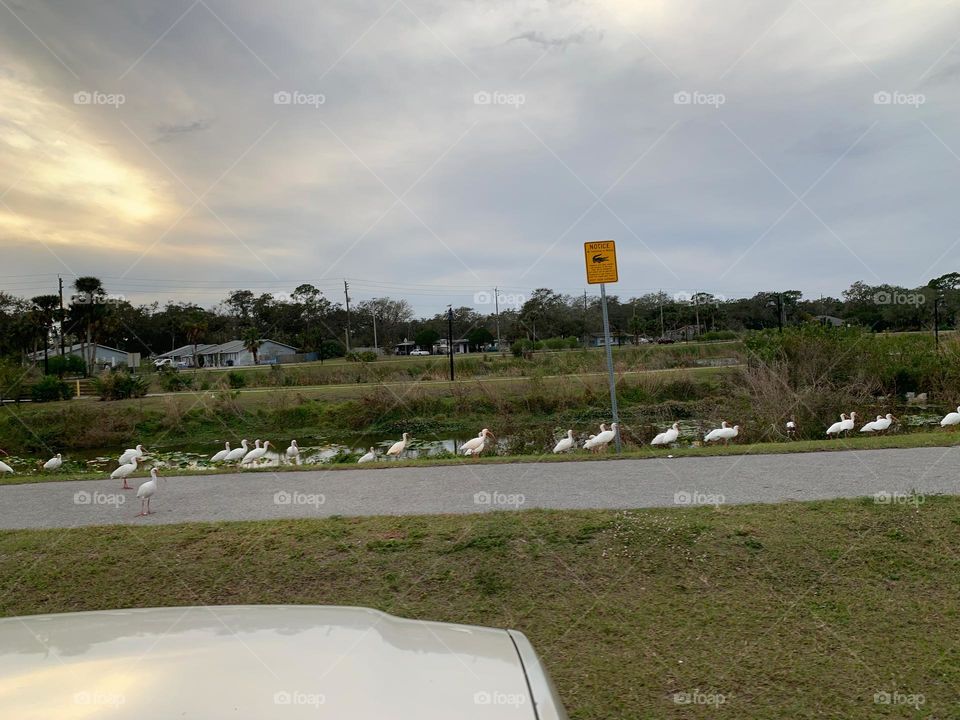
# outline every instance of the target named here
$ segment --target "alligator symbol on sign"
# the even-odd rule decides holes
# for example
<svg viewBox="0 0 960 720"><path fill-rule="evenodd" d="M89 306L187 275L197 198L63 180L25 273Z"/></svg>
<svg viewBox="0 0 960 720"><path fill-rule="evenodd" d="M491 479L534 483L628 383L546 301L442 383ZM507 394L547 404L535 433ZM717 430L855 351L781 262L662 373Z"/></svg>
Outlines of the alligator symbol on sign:
<svg viewBox="0 0 960 720"><path fill-rule="evenodd" d="M602 254L594 254L591 259L593 263L601 263L608 262L609 258Z"/></svg>

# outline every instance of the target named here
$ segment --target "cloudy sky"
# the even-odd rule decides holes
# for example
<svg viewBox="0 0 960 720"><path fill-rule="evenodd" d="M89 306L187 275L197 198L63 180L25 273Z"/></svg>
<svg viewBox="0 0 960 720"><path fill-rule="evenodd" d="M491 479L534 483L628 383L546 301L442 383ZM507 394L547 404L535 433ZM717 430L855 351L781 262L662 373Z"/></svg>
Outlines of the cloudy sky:
<svg viewBox="0 0 960 720"><path fill-rule="evenodd" d="M622 297L654 290L705 290L730 296L777 288L836 295L855 280L913 285L960 267L960 123L960 7L954 2L783 0L615 0L536 2L385 0L348 2L204 0L0 0L0 289L27 296L56 287L56 276L100 275L111 291L136 301L192 299L211 306L230 288L283 291L310 281L336 300L350 277L353 297L406 296L423 314L472 301L475 292L497 286L518 294L540 286L583 292L583 241L613 238L618 243Z"/></svg>

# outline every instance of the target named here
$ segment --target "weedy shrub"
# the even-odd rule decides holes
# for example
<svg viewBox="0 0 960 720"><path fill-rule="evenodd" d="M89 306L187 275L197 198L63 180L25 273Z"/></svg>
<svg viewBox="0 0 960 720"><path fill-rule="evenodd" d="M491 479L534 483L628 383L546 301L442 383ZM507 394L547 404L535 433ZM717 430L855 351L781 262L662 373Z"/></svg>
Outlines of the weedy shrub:
<svg viewBox="0 0 960 720"><path fill-rule="evenodd" d="M75 392L74 386L61 380L56 375L47 375L40 380L31 387L31 393L32 399L36 402L43 402L65 400L72 398Z"/></svg>
<svg viewBox="0 0 960 720"><path fill-rule="evenodd" d="M95 389L102 400L116 400L142 397L146 395L149 385L146 379L136 376L124 371L113 371L95 377L92 382Z"/></svg>

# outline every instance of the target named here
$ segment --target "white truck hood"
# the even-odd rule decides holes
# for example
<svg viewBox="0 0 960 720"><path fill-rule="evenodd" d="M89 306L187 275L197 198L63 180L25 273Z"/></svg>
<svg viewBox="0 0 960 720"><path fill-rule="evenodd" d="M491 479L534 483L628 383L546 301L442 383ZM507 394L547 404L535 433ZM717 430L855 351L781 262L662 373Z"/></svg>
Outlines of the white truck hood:
<svg viewBox="0 0 960 720"><path fill-rule="evenodd" d="M215 606L205 607L138 609L30 616L0 620L0 717L49 720L198 718L203 720L259 718L469 720L536 720L538 715L518 647L538 671L533 692L552 693L524 636L513 631L402 619L366 608L316 606ZM548 697L542 718L564 718Z"/></svg>

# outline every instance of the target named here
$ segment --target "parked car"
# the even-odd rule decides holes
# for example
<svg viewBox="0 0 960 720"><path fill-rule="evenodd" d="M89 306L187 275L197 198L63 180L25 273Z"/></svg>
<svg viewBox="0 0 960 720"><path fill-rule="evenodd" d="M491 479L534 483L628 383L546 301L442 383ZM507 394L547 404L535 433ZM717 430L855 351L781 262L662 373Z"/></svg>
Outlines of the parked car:
<svg viewBox="0 0 960 720"><path fill-rule="evenodd" d="M674 339L667 337L661 337L656 340L657 344L672 344L676 342Z"/></svg>
<svg viewBox="0 0 960 720"><path fill-rule="evenodd" d="M527 638L520 631L405 619L367 608L299 605L281 605L130 609L26 616L0 619L0 669L8 687L0 696L0 716L9 718L103 716L121 720L183 717L200 718L273 719L334 717L352 720L500 720L567 720L567 715L548 675Z"/></svg>
<svg viewBox="0 0 960 720"><path fill-rule="evenodd" d="M428 356L431 354L428 350L416 349L410 352L410 356Z"/></svg>
<svg viewBox="0 0 960 720"><path fill-rule="evenodd" d="M158 369L164 367L170 367L174 366L174 362L172 358L159 358L154 361L154 366Z"/></svg>

